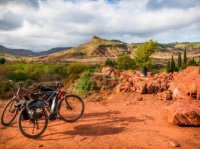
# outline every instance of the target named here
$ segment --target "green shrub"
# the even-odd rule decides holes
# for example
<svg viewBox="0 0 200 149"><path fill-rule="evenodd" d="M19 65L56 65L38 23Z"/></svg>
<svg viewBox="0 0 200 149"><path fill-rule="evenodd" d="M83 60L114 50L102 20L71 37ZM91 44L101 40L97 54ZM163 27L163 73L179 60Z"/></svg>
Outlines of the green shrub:
<svg viewBox="0 0 200 149"><path fill-rule="evenodd" d="M28 79L28 77L26 73L22 71L17 71L13 73L8 76L9 79L16 81L26 81L24 80Z"/></svg>
<svg viewBox="0 0 200 149"><path fill-rule="evenodd" d="M104 66L114 67L112 68L116 67L116 61L111 59L107 58L104 63Z"/></svg>
<svg viewBox="0 0 200 149"><path fill-rule="evenodd" d="M194 58L190 59L189 58L188 65L189 66L198 66L198 64L195 60Z"/></svg>
<svg viewBox="0 0 200 149"><path fill-rule="evenodd" d="M130 58L130 56L126 55L122 55L124 56L119 56L116 61L117 65L117 68L126 70L130 69L134 69L136 66L134 59Z"/></svg>
<svg viewBox="0 0 200 149"><path fill-rule="evenodd" d="M1 95L11 90L12 86L8 81L3 81L5 82L1 82L0 85L0 95Z"/></svg>
<svg viewBox="0 0 200 149"><path fill-rule="evenodd" d="M5 64L6 60L5 58L1 57L0 58L0 64Z"/></svg>
<svg viewBox="0 0 200 149"><path fill-rule="evenodd" d="M89 92L93 90L94 90L95 86L94 82L91 80L91 72L87 71L83 73L80 77L78 81L75 86L76 92L81 95L87 94Z"/></svg>
<svg viewBox="0 0 200 149"><path fill-rule="evenodd" d="M73 80L77 79L78 77L79 79L80 74L86 70L89 69L89 66L85 64L79 63L72 63L74 64L69 64L66 70L67 70L67 78Z"/></svg>

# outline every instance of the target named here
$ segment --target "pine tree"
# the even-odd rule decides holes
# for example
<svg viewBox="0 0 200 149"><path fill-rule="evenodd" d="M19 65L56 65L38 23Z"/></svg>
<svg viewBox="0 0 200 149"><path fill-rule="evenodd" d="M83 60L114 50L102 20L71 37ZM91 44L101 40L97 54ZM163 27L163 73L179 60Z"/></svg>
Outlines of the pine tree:
<svg viewBox="0 0 200 149"><path fill-rule="evenodd" d="M180 51L178 55L177 67L180 69L182 65L182 61L181 54Z"/></svg>
<svg viewBox="0 0 200 149"><path fill-rule="evenodd" d="M184 57L183 61L184 65L187 65L187 54L186 49L185 47L184 53Z"/></svg>
<svg viewBox="0 0 200 149"><path fill-rule="evenodd" d="M168 61L166 70L167 72L171 72L171 66L170 61Z"/></svg>
<svg viewBox="0 0 200 149"><path fill-rule="evenodd" d="M171 61L171 65L170 66L171 72L174 72L176 69L176 67L173 55L172 54Z"/></svg>

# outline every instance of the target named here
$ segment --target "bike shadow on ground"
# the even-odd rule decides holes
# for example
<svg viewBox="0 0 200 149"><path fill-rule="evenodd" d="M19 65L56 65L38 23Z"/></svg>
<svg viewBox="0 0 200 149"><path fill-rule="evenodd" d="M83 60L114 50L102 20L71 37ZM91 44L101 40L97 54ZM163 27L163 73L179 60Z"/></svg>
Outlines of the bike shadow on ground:
<svg viewBox="0 0 200 149"><path fill-rule="evenodd" d="M78 135L78 136L85 137L99 136L114 135L121 133L127 130L129 124L134 123L138 123L146 121L148 119L144 118L128 117L121 116L119 111L105 111L107 112L103 112L85 113L84 116L77 122L75 122L75 127L74 125L73 129L60 131L61 132L55 132L44 135L40 137L40 140L46 141L51 140L60 140L64 139L73 138ZM60 127L68 127L63 122L54 125L50 125L50 127L55 127L59 125L64 125ZM57 139L52 139L55 138Z"/></svg>

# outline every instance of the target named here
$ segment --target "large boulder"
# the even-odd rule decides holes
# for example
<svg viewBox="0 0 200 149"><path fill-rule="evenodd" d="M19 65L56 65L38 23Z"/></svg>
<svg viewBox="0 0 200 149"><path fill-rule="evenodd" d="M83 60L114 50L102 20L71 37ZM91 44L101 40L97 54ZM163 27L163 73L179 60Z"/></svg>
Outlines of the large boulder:
<svg viewBox="0 0 200 149"><path fill-rule="evenodd" d="M174 95L178 97L178 96L189 95L193 98L195 98L199 99L200 98L199 94L200 96L200 67L196 66L191 66L189 67L175 75L174 77L174 81L175 82L171 83L170 88L172 91ZM175 91L175 95L174 93Z"/></svg>
<svg viewBox="0 0 200 149"><path fill-rule="evenodd" d="M169 123L177 125L190 126L200 126L200 101L198 100L193 100L185 99L183 100L178 100L174 103L166 108L166 109L168 120Z"/></svg>

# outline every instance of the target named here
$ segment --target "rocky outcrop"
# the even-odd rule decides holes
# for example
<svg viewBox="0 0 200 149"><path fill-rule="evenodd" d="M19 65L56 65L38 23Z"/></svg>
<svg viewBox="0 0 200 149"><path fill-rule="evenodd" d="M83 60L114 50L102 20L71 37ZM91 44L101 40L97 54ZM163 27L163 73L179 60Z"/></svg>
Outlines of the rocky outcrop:
<svg viewBox="0 0 200 149"><path fill-rule="evenodd" d="M175 75L174 76L174 82L170 84L170 88L173 92L173 96L177 98L185 98L184 96L190 95L193 99L200 99L200 67L196 66L191 66L189 67Z"/></svg>
<svg viewBox="0 0 200 149"><path fill-rule="evenodd" d="M166 108L166 109L168 120L169 123L177 125L192 126L200 126L200 100L189 100L184 99L182 100L178 100L174 103Z"/></svg>
<svg viewBox="0 0 200 149"><path fill-rule="evenodd" d="M163 96L159 96L165 98L162 100L171 100L171 92L165 92L163 91L167 91L169 87L169 83L173 80L173 75L171 74L167 74L163 73L155 75L151 74L153 73L148 73L147 77L142 77L140 72L138 71L120 71L116 69L108 67L103 67L101 72L103 73L101 74L105 74L111 78L116 80L117 78L118 80L118 84L114 84L117 86L114 89L115 91L120 92L136 92L142 94L156 94L160 92L164 92Z"/></svg>

